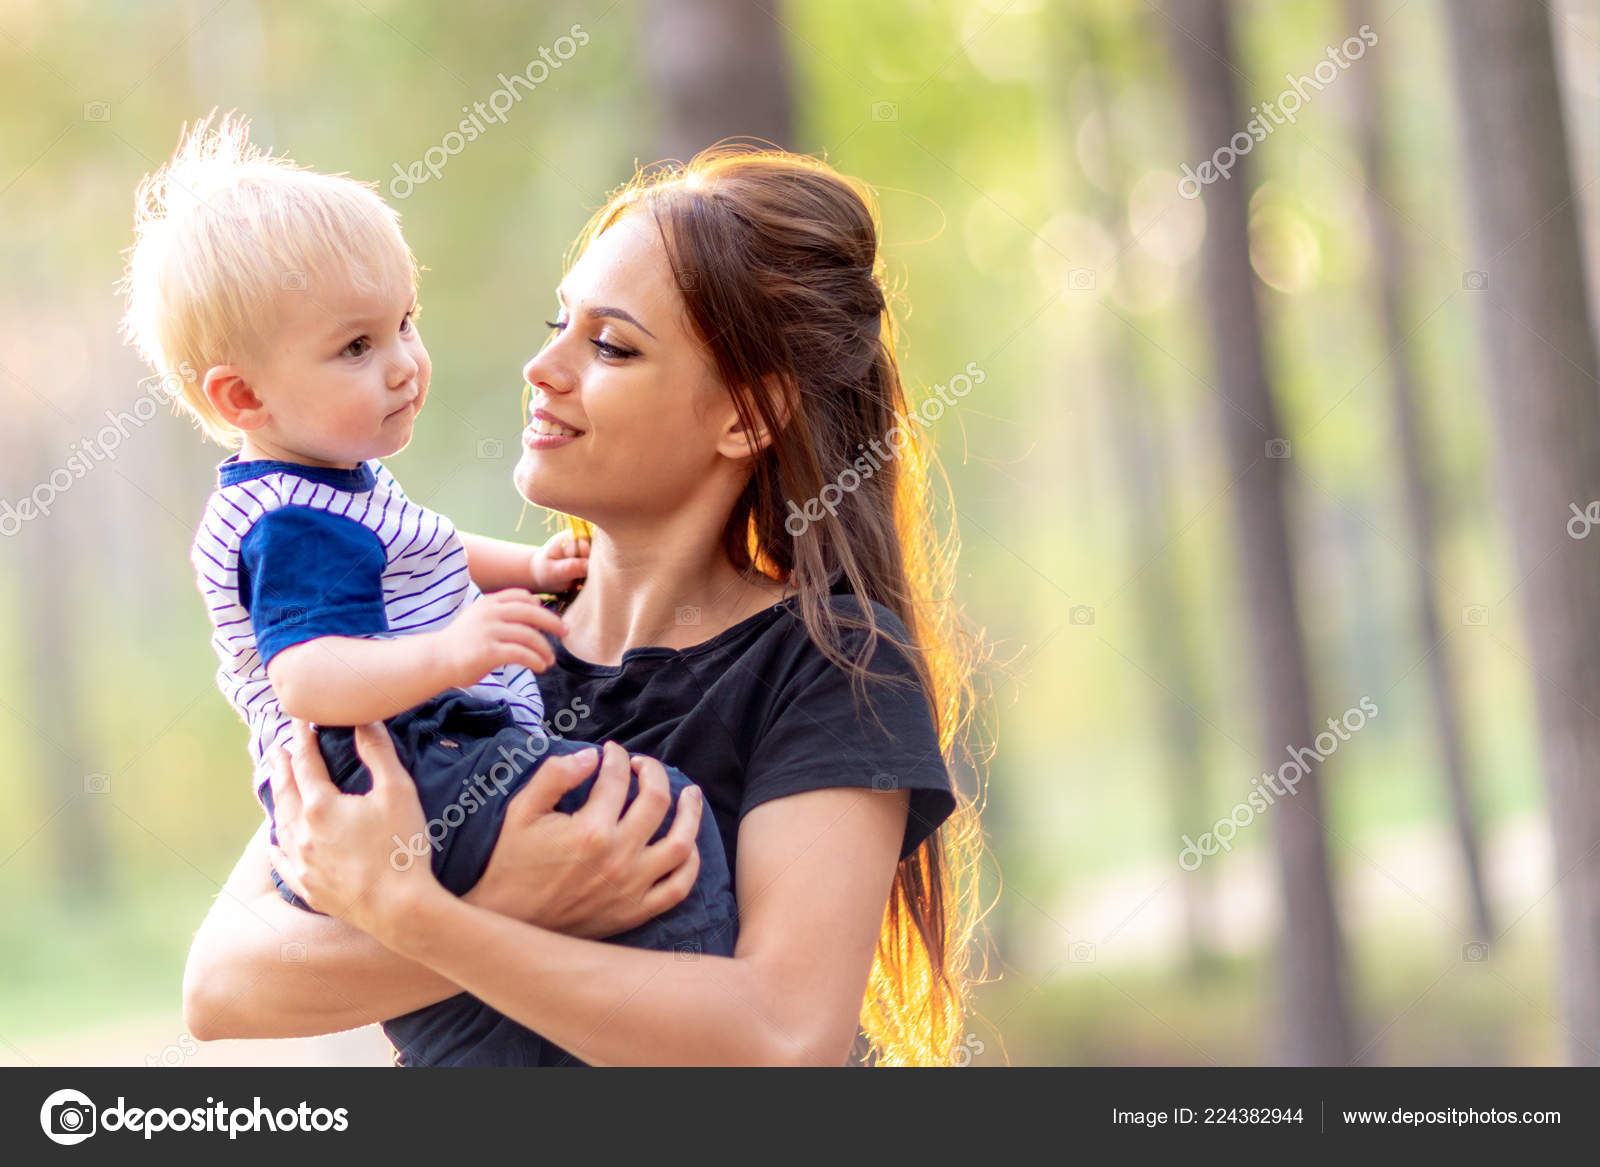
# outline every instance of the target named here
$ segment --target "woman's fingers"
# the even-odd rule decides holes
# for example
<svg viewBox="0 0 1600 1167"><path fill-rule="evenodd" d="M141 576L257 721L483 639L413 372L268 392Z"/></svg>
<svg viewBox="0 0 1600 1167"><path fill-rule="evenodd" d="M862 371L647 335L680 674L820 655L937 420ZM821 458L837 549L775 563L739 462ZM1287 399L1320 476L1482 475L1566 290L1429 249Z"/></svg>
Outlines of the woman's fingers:
<svg viewBox="0 0 1600 1167"><path fill-rule="evenodd" d="M688 896L698 877L700 866L700 855L691 838L688 858L665 878L654 884L644 896L641 905L641 910L645 912L645 919L651 918L675 906ZM664 846L669 841L664 838L657 846ZM680 817L684 808L680 806Z"/></svg>
<svg viewBox="0 0 1600 1167"><path fill-rule="evenodd" d="M301 798L295 779L294 767L289 753L280 747L274 747L272 752L273 766L270 782L273 800L275 819L279 822L288 822L298 817L301 812Z"/></svg>
<svg viewBox="0 0 1600 1167"><path fill-rule="evenodd" d="M296 895L309 902L309 898L287 853L277 846L269 844L268 857L272 867Z"/></svg>
<svg viewBox="0 0 1600 1167"><path fill-rule="evenodd" d="M293 775L296 797L302 814L312 812L325 803L328 798L339 793L332 782L319 748L315 729L305 720L293 719L294 741Z"/></svg>
<svg viewBox="0 0 1600 1167"><path fill-rule="evenodd" d="M638 794L623 816L621 827L622 834L630 851L643 849L661 825L671 805L671 790L665 769L659 761L644 755L636 755L629 759L630 770L638 779Z"/></svg>
<svg viewBox="0 0 1600 1167"><path fill-rule="evenodd" d="M537 768L525 788L513 797L507 806L506 823L510 825L524 825L552 812L563 795L586 779L592 773L599 758L599 750L591 747L573 754L548 757Z"/></svg>
<svg viewBox="0 0 1600 1167"><path fill-rule="evenodd" d="M666 835L660 840L645 847L646 869L653 884L692 860L698 869L698 838L703 809L703 793L696 787L688 787L678 796L676 816Z"/></svg>
<svg viewBox="0 0 1600 1167"><path fill-rule="evenodd" d="M353 736L356 752L372 773L373 794L384 793L409 779L409 775L400 762L391 736L383 722L373 722L356 727Z"/></svg>
<svg viewBox="0 0 1600 1167"><path fill-rule="evenodd" d="M607 741L602 748L599 772L587 801L573 817L598 822L598 826L608 834L616 829L628 791L629 757L627 751L614 741Z"/></svg>

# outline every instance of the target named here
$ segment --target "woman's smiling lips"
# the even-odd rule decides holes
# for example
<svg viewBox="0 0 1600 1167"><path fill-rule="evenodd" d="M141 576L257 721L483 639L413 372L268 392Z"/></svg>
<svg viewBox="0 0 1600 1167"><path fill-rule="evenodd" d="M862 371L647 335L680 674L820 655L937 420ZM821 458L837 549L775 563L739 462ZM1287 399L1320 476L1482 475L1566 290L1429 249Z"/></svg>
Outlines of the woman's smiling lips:
<svg viewBox="0 0 1600 1167"><path fill-rule="evenodd" d="M566 444L581 436L582 431L563 422L545 410L541 409L535 412L523 435L523 445L532 450L550 450Z"/></svg>

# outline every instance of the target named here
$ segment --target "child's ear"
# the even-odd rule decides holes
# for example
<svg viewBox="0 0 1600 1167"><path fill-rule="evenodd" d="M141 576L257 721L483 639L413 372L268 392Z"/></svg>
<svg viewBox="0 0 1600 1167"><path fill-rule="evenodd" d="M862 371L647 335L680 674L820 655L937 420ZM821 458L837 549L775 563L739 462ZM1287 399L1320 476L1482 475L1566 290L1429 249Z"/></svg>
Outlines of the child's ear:
<svg viewBox="0 0 1600 1167"><path fill-rule="evenodd" d="M234 365L218 365L208 369L203 381L202 390L206 398L224 421L238 430L247 431L258 429L270 419L267 409L245 377L242 368Z"/></svg>
<svg viewBox="0 0 1600 1167"><path fill-rule="evenodd" d="M782 379L775 375L768 375L763 381L759 391L764 396L768 409L775 415L775 427L769 429L758 415L753 429L745 427L736 410L730 411L730 418L718 443L718 452L731 459L736 460L753 457L770 445L777 431L787 426L793 412L792 398Z"/></svg>

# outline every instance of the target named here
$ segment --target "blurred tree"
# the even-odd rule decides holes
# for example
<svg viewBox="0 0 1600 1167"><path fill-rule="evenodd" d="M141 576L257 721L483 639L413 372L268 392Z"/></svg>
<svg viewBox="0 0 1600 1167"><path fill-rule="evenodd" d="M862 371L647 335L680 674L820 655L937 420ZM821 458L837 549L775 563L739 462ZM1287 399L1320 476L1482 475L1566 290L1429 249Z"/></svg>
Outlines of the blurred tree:
<svg viewBox="0 0 1600 1167"><path fill-rule="evenodd" d="M83 649L82 613L73 602L83 548L91 542L79 509L64 505L54 513L34 519L25 533L28 541L27 564L22 571L26 670L32 703L30 727L34 731L42 798L56 865L57 887L68 902L79 903L102 898L108 889L103 804L112 794L109 775L87 773L84 744L90 729L85 716L84 682L79 669L95 657ZM63 424L38 424L33 433L49 435L35 444L28 459L33 483L49 483L69 442L53 440L64 428Z"/></svg>
<svg viewBox="0 0 1600 1167"><path fill-rule="evenodd" d="M1173 456L1166 421L1143 359L1149 348L1133 340L1138 334L1123 327L1114 331L1102 347L1109 442L1128 509L1128 556L1132 566L1144 665L1156 682L1153 698L1167 784L1172 838L1179 838L1207 819L1205 757L1199 729L1200 669L1182 597L1182 589L1169 540L1176 527L1171 463ZM1092 109L1067 112L1058 131L1063 142L1071 141L1072 127L1091 115L1109 127L1112 111L1104 76L1114 55L1103 41L1111 34L1080 14L1078 32L1084 47L1081 71ZM1137 244L1126 212L1132 183L1114 134L1106 133L1103 160L1107 190L1095 197L1093 211L1115 243L1117 256L1127 256ZM1205 968L1211 955L1211 871L1203 867L1180 880L1184 949L1191 973Z"/></svg>
<svg viewBox="0 0 1600 1167"><path fill-rule="evenodd" d="M649 0L645 7L644 60L660 110L655 135L655 157L687 160L697 152L727 137L758 138L789 149L794 137L793 99L778 0L762 5L741 0Z"/></svg>
<svg viewBox="0 0 1600 1167"><path fill-rule="evenodd" d="M1413 603L1426 661L1436 734L1468 893L1470 916L1478 940L1489 941L1494 933L1482 872L1479 838L1461 732L1460 706L1442 636L1433 580L1438 563L1434 531L1438 509L1418 410L1415 378L1408 345L1404 288L1407 260L1404 240L1394 226L1396 195L1382 128L1388 123L1381 82L1385 47L1380 43L1372 51L1375 58L1351 74L1360 155L1366 174L1366 215L1379 288L1378 314L1383 345L1388 357L1395 448L1401 471L1407 522L1413 547L1411 556ZM1346 0L1348 24L1357 29L1370 23L1369 0Z"/></svg>
<svg viewBox="0 0 1600 1167"><path fill-rule="evenodd" d="M1239 572L1248 611L1260 706L1264 759L1274 759L1314 738L1302 637L1285 512L1285 484L1290 464L1265 367L1247 231L1248 158L1240 156L1230 178L1212 183L1205 192L1208 226L1201 254L1201 276L1218 393L1222 400L1220 424L1232 486ZM1272 809L1282 905L1279 975L1282 1014L1278 1060L1290 1064L1347 1064L1353 1053L1347 1007L1343 945L1330 882L1319 767L1310 768L1292 796L1278 799ZM1170 42L1184 84L1193 156L1205 158L1232 140L1246 120L1234 93L1235 55L1230 18L1223 0L1166 0Z"/></svg>
<svg viewBox="0 0 1600 1167"><path fill-rule="evenodd" d="M1463 273L1464 287L1478 296L1487 356L1499 479L1509 518L1531 653L1538 720L1548 783L1556 868L1563 991L1570 1058L1591 1065L1600 1057L1600 717L1593 707L1600 689L1600 564L1594 545L1567 535L1573 510L1600 499L1600 399L1597 395L1597 357L1575 213L1549 17L1544 6L1468 0L1452 8L1448 21L1469 178L1467 195L1482 270Z"/></svg>

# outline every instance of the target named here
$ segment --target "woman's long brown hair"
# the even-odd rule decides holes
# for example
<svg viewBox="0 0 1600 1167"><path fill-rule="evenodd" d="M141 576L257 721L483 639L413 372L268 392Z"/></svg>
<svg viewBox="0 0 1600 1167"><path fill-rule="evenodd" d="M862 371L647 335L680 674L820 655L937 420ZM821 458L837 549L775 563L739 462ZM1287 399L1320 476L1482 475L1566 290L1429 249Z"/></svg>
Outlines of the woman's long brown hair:
<svg viewBox="0 0 1600 1167"><path fill-rule="evenodd" d="M962 625L951 595L957 544L953 525L937 535L929 480L937 465L910 410L895 356L895 325L884 290L872 192L817 159L770 150L722 146L698 155L685 166L641 172L596 213L574 246L574 254L630 211L648 211L657 223L692 325L707 345L748 432L774 435L752 459L751 478L725 526L724 544L734 567L785 582L795 591L807 633L830 660L850 673L858 696L865 696L879 639L891 640L913 662L930 707L947 767L963 763L977 641ZM956 785L959 808L944 825L898 865L859 1019L868 1044L863 1060L880 1065L947 1065L964 1034L974 933L980 919L977 879L982 850L979 798ZM873 615L872 601L884 606L904 624L910 643L895 641ZM796 517L832 483L837 502L813 522ZM840 579L859 600L859 617L829 601ZM898 457L861 461L867 450L898 449ZM853 473L859 484L847 492L837 489ZM859 648L845 650L847 632Z"/></svg>

